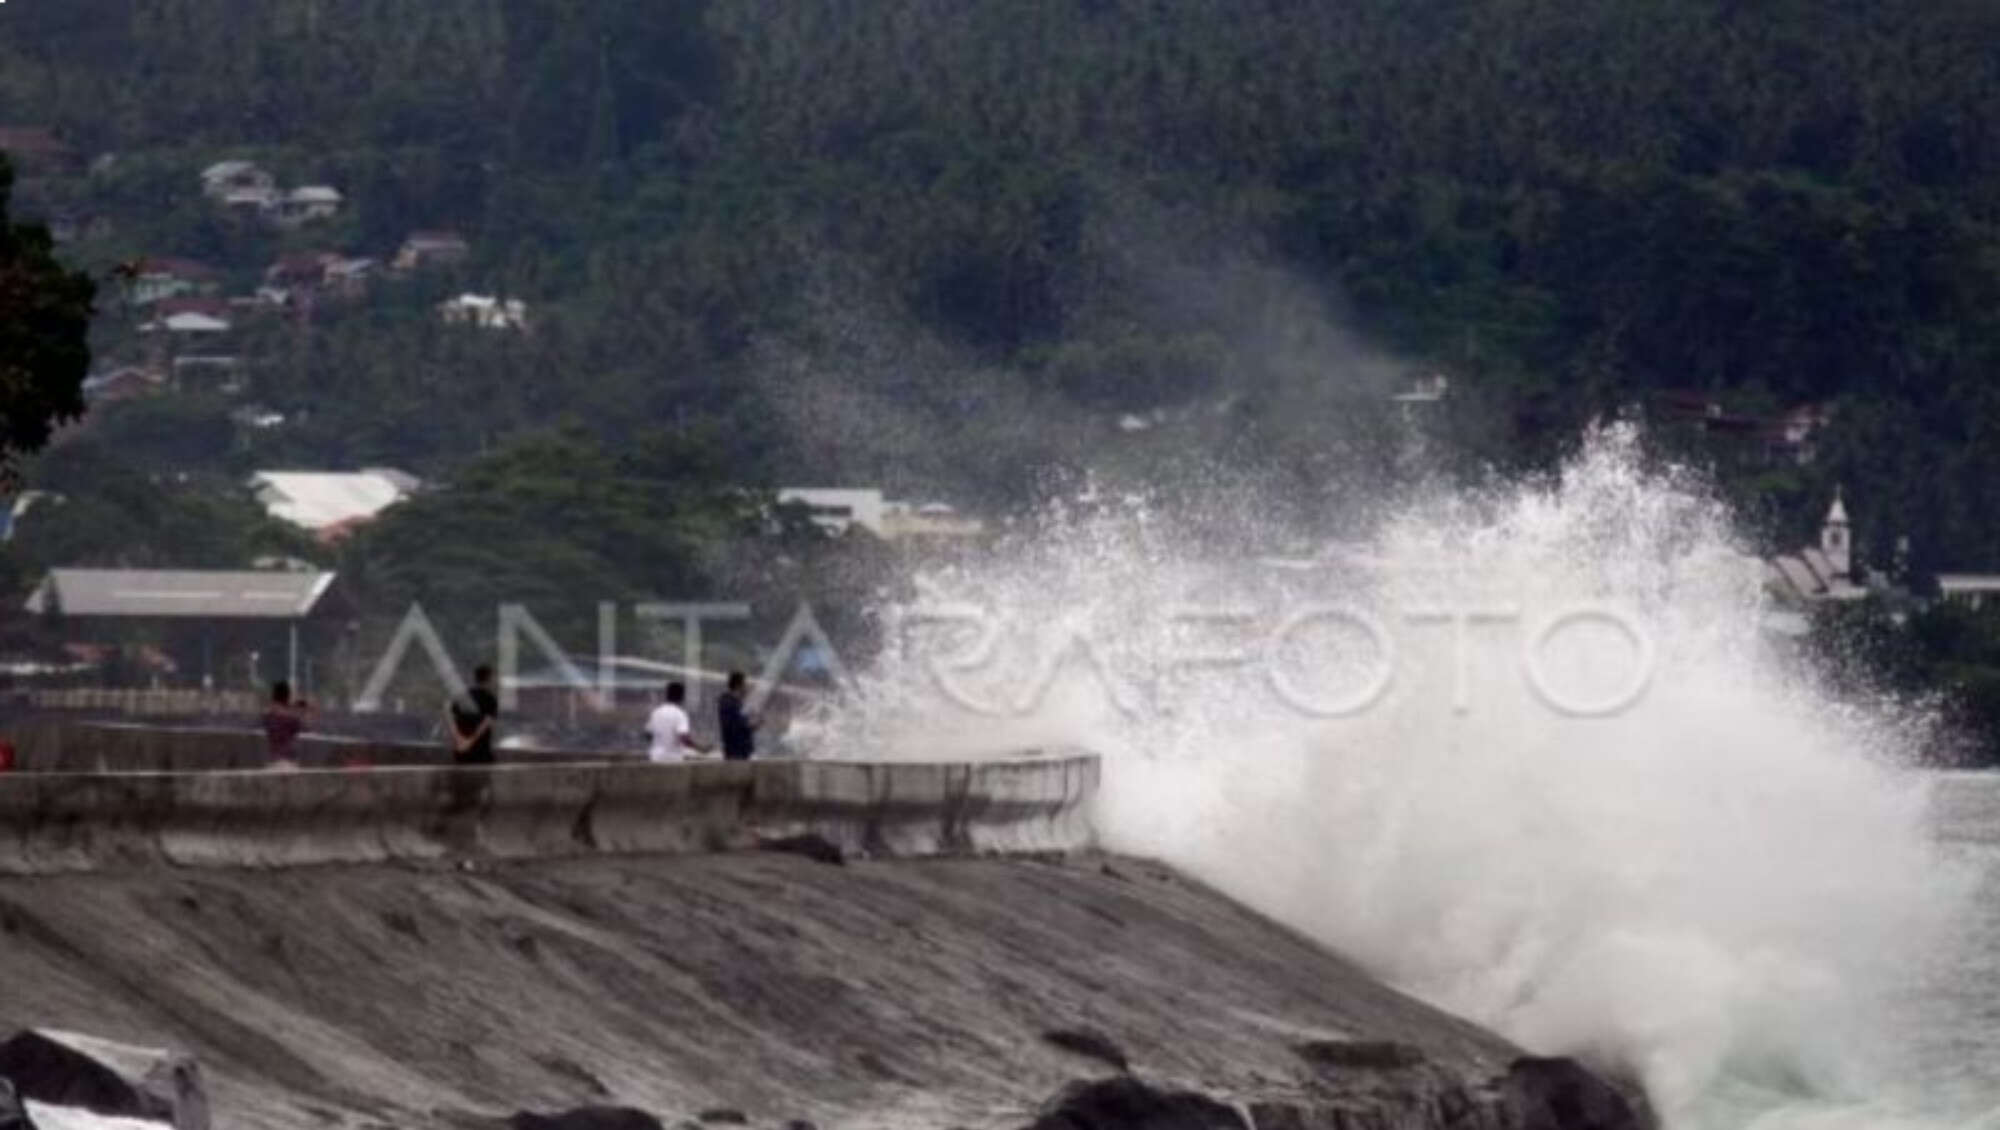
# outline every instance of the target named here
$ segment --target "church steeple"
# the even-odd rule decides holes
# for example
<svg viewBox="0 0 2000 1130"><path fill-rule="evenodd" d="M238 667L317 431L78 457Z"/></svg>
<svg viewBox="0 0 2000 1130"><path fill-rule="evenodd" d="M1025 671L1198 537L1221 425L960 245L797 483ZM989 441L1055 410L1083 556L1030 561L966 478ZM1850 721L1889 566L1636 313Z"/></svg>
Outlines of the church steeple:
<svg viewBox="0 0 2000 1130"><path fill-rule="evenodd" d="M1851 530L1840 487L1836 486L1835 497L1826 516L1821 532L1821 549L1833 569L1835 577L1845 580L1851 576Z"/></svg>

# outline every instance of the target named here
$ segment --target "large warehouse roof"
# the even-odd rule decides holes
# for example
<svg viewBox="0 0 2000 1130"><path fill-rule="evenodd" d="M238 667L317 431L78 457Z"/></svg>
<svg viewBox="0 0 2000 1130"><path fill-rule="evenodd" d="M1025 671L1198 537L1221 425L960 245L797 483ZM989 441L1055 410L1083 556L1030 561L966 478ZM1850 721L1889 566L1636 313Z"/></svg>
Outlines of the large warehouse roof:
<svg viewBox="0 0 2000 1130"><path fill-rule="evenodd" d="M336 574L324 572L56 569L31 593L26 606L30 613L41 614L50 610L50 595L53 591L55 610L64 616L147 618L293 619L308 617L330 588Z"/></svg>

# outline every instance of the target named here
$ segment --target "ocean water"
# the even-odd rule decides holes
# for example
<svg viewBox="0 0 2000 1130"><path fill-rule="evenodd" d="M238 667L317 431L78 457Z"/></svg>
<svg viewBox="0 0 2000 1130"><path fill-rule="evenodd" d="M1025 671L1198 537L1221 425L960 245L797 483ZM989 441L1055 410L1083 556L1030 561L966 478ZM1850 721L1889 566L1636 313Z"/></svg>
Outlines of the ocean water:
<svg viewBox="0 0 2000 1130"><path fill-rule="evenodd" d="M1911 1107L1950 1113L1941 1124L1982 1128L2000 1126L2000 773L1936 773L1932 786L1934 831L1950 864L1970 888L1950 934L1928 953L1914 955L1905 992L1891 1020L1905 1034Z"/></svg>
<svg viewBox="0 0 2000 1130"><path fill-rule="evenodd" d="M1164 858L1363 962L1385 980L1544 1053L1577 1055L1638 1080L1674 1130L2000 1127L2000 1061L1991 1031L2000 1000L2000 834L1990 833L2000 794L1982 778L1939 777L1908 764L1933 727L1923 710L1838 696L1767 627L1768 597L1731 514L1691 475L1646 461L1634 432L1599 431L1557 476L1472 490L1417 489L1368 515L1328 515L1319 529L1281 528L1253 498L1206 499L1197 484L1166 498L1091 499L1058 508L983 559L938 568L882 612L890 648L817 728L827 755L1003 757L1030 745L1088 747L1106 758L1097 824L1109 848ZM1311 560L1268 560L1256 547L1305 542L1323 547Z"/></svg>

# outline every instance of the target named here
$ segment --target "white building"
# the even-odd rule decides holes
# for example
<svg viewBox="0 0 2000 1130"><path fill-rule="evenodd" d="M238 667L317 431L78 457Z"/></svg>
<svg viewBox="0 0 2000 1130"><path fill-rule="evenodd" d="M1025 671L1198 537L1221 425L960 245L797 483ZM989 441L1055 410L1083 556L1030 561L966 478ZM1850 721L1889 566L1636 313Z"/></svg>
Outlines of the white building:
<svg viewBox="0 0 2000 1130"><path fill-rule="evenodd" d="M258 471L249 482L254 495L272 517L297 525L325 539L339 536L414 493L421 486L416 478L395 469L373 468L355 472L281 471Z"/></svg>
<svg viewBox="0 0 2000 1130"><path fill-rule="evenodd" d="M779 505L804 505L811 520L826 532L840 536L856 526L883 540L894 542L916 539L945 539L975 537L984 532L984 523L940 502L918 503L888 499L880 489L842 488L783 488L778 493Z"/></svg>
<svg viewBox="0 0 2000 1130"><path fill-rule="evenodd" d="M1941 597L1946 600L1961 602L1976 610L1989 602L2000 603L2000 574L1982 574L1950 573L1938 575L1937 579Z"/></svg>
<svg viewBox="0 0 2000 1130"><path fill-rule="evenodd" d="M280 224L295 225L335 217L340 210L344 197L336 188L324 185L309 185L295 188L284 194L277 207L277 216Z"/></svg>
<svg viewBox="0 0 2000 1130"><path fill-rule="evenodd" d="M197 311L182 311L146 322L139 328L142 333L166 332L171 334L201 336L228 334L234 326L228 319L211 314Z"/></svg>
<svg viewBox="0 0 2000 1130"><path fill-rule="evenodd" d="M884 536L884 518L885 502L882 491L874 489L818 488L785 488L778 492L779 505L795 504L804 506L813 522L829 533L844 534L852 527L859 526L878 537Z"/></svg>
<svg viewBox="0 0 2000 1130"><path fill-rule="evenodd" d="M450 325L471 325L486 329L509 330L521 330L527 327L526 304L518 299L503 300L493 296L467 293L439 304L438 310L441 320Z"/></svg>
<svg viewBox="0 0 2000 1130"><path fill-rule="evenodd" d="M1851 525L1841 495L1837 492L1823 523L1818 545L1770 559L1767 563L1767 583L1782 599L1800 604L1858 600L1869 596L1868 588L1856 582L1852 569Z"/></svg>
<svg viewBox="0 0 2000 1130"><path fill-rule="evenodd" d="M275 177L253 162L242 160L225 160L211 165L200 173L204 194L219 201L229 202L233 199L261 199L267 202L276 199Z"/></svg>

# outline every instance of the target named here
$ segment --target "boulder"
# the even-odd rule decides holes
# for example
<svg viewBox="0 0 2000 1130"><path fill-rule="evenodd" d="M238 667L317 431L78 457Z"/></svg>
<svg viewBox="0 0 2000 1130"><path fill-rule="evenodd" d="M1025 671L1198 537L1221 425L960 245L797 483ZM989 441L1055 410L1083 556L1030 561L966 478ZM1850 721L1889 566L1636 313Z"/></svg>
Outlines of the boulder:
<svg viewBox="0 0 2000 1130"><path fill-rule="evenodd" d="M21 1031L0 1045L0 1076L9 1080L22 1103L74 1109L102 1116L167 1123L177 1130L210 1130L209 1109L198 1065L189 1057L162 1050L131 1046L72 1033L39 1029ZM37 1125L50 1121L27 1107Z"/></svg>
<svg viewBox="0 0 2000 1130"><path fill-rule="evenodd" d="M1162 1090L1130 1075L1070 1084L1052 1100L1026 1130L1250 1130L1242 1115L1232 1106L1195 1092Z"/></svg>
<svg viewBox="0 0 2000 1130"><path fill-rule="evenodd" d="M10 1081L5 1078L0 1078L0 1130L34 1130L25 1110Z"/></svg>
<svg viewBox="0 0 2000 1130"><path fill-rule="evenodd" d="M1521 1130L1650 1130L1652 1122L1622 1091L1570 1058L1561 1057L1522 1057L1511 1064L1505 1083L1513 1109L1519 1113Z"/></svg>

